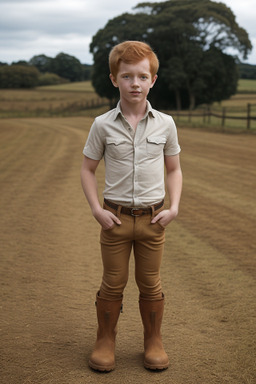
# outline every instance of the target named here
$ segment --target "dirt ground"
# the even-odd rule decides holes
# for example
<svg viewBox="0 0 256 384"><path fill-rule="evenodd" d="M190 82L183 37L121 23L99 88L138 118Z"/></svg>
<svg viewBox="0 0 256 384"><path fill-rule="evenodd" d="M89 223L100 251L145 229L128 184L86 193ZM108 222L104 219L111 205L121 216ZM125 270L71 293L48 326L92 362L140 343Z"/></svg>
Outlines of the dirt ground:
<svg viewBox="0 0 256 384"><path fill-rule="evenodd" d="M252 384L256 382L256 232L256 135L235 135L180 129L179 134L182 151L181 158L184 177L184 187L179 218L167 228L165 254L162 267L162 282L166 298L165 314L162 330L165 347L170 359L170 368L160 373L152 373L143 368L143 333L138 308L138 293L134 278L132 257L130 268L130 279L124 295L124 312L120 317L116 353L117 369L109 374L99 374L90 370L87 363L96 335L95 295L100 283L102 272L98 240L99 226L92 217L80 185L81 153L92 119L80 118L17 119L1 120L0 138L1 222L0 240L1 244L1 312L0 375L2 384L58 384L103 383L230 384ZM103 188L103 166L98 170L99 188Z"/></svg>

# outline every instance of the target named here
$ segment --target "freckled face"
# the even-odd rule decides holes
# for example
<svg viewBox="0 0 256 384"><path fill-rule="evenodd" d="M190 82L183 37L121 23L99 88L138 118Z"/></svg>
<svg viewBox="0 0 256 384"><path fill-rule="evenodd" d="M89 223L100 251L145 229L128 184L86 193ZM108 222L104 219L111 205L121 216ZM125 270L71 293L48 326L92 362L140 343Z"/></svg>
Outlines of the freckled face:
<svg viewBox="0 0 256 384"><path fill-rule="evenodd" d="M111 80L114 86L119 88L120 98L128 102L135 103L145 100L150 90L153 86L157 78L156 74L153 79L150 70L150 65L148 59L144 59L137 63L132 64L128 64L121 61L116 79L111 74L110 76Z"/></svg>

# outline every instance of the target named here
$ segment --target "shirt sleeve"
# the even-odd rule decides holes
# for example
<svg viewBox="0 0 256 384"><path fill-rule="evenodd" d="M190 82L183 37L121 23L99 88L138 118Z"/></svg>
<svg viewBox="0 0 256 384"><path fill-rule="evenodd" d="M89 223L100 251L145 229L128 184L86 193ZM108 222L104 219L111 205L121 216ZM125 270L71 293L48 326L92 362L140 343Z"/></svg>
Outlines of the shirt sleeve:
<svg viewBox="0 0 256 384"><path fill-rule="evenodd" d="M101 160L104 154L105 147L104 136L101 131L100 125L98 123L96 118L94 122L92 125L86 142L83 150L83 154L89 158L93 159L94 160Z"/></svg>
<svg viewBox="0 0 256 384"><path fill-rule="evenodd" d="M181 150L178 140L178 138L176 126L174 121L172 117L170 115L170 123L169 123L167 139L164 150L164 155L169 156L173 156L178 154Z"/></svg>

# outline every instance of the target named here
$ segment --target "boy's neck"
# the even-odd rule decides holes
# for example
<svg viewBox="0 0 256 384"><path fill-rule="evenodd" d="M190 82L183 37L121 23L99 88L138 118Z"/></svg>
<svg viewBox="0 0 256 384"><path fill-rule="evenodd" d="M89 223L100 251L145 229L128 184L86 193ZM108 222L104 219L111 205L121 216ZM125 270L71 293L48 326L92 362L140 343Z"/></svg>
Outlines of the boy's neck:
<svg viewBox="0 0 256 384"><path fill-rule="evenodd" d="M122 112L125 117L128 118L128 122L129 121L129 117L136 119L136 118L140 120L145 114L146 113L147 105L147 100L144 100L143 103L137 103L131 104L133 103L127 103L121 99L120 101L121 107Z"/></svg>
<svg viewBox="0 0 256 384"><path fill-rule="evenodd" d="M124 116L135 132L137 127L140 121L144 116L146 112L147 104L145 99L145 101L142 105L142 103L130 104L124 103L123 104L121 100L121 109Z"/></svg>

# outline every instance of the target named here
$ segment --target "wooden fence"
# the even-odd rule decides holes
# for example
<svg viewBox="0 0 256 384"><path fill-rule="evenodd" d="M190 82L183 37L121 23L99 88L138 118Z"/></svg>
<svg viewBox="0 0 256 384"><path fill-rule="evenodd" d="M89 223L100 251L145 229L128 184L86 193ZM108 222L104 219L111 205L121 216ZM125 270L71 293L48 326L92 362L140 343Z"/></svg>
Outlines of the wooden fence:
<svg viewBox="0 0 256 384"><path fill-rule="evenodd" d="M239 110L234 110L234 106L230 112L225 106L221 109L216 109L209 107L202 108L191 111L174 111L168 112L178 121L182 118L182 122L195 123L200 123L204 125L217 125L223 128L229 125L230 126L238 128L242 128L248 130L256 130L256 104L247 104L247 107ZM70 103L60 106L59 111L71 112L92 109L104 106L109 105L108 99L99 98L95 98L95 99L79 102ZM226 124L228 120L232 120L238 122L236 123ZM241 123L240 125L239 120Z"/></svg>
<svg viewBox="0 0 256 384"><path fill-rule="evenodd" d="M211 125L214 117L215 126L217 120L217 124L223 128L226 126L228 120L244 121L243 128L246 128L248 130L256 129L256 124L251 124L255 121L256 123L256 108L253 111L253 107L256 107L256 106L256 104L247 104L247 108L244 108L244 112L231 112L225 107L221 108L223 109L215 110L211 107L207 107L203 109L199 109L192 111L173 111L169 112L178 122L182 118L186 118L181 120L184 122L186 121L191 123L200 121L200 118L202 118L201 122L205 125ZM237 126L241 124L236 124Z"/></svg>
<svg viewBox="0 0 256 384"><path fill-rule="evenodd" d="M174 117L176 121L181 123L197 124L207 126L218 126L224 129L225 127L240 128L248 130L256 130L256 104L247 104L247 107L239 110L234 110L234 106L229 112L228 108L216 109L209 107L201 108L191 111L179 111L175 110L169 111L164 111ZM96 98L91 100L62 103L57 107L50 105L46 110L42 108L37 108L36 113L37 116L45 115L46 112L50 115L67 115L82 111L89 110L109 105L109 100L101 98ZM241 123L226 124L228 120L236 120L237 122L241 121Z"/></svg>

